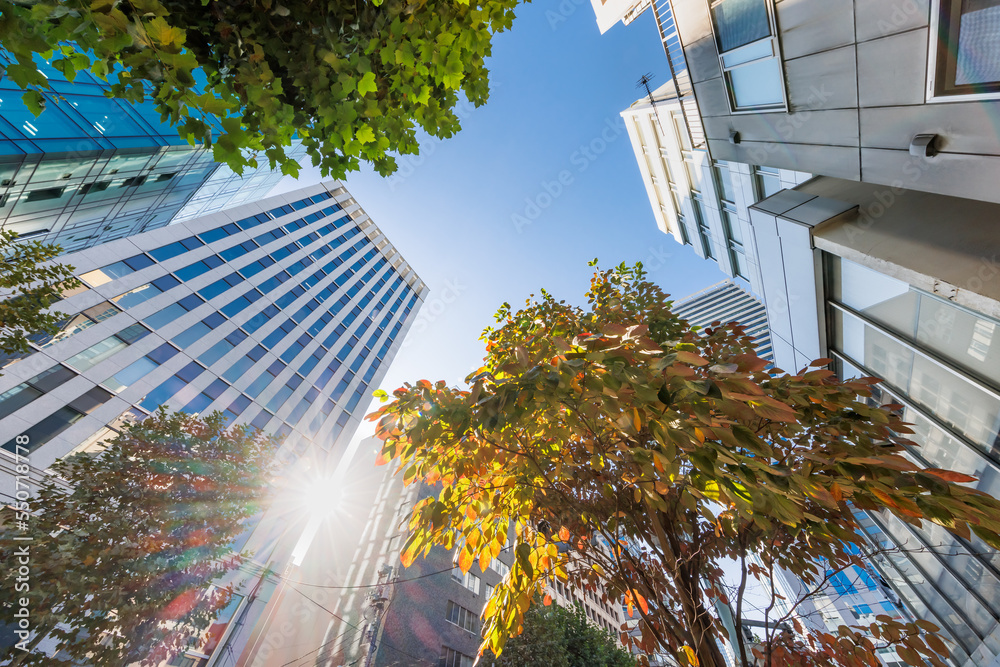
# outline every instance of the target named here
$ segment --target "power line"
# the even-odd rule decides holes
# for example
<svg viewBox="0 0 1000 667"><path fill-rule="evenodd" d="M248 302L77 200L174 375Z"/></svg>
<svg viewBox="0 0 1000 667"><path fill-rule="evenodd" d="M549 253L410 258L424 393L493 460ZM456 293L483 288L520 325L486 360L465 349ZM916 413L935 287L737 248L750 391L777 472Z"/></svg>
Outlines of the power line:
<svg viewBox="0 0 1000 667"><path fill-rule="evenodd" d="M318 647L301 656L283 664L281 667L288 667L316 653L351 632L353 631L349 629Z"/></svg>
<svg viewBox="0 0 1000 667"><path fill-rule="evenodd" d="M300 591L293 585L289 584L291 588L308 600L345 624L356 630L363 630L359 627L350 623L334 612L328 609ZM434 662L408 653L382 640L381 645L408 657L433 666ZM310 653L323 647L321 646Z"/></svg>

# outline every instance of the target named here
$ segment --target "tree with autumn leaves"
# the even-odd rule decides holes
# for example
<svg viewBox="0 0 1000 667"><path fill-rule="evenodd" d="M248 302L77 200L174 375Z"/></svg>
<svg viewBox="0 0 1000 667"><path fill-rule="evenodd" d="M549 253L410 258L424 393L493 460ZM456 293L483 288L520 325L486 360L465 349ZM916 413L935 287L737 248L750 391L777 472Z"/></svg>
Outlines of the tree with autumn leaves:
<svg viewBox="0 0 1000 667"><path fill-rule="evenodd" d="M0 609L30 609L30 637L18 638L29 651L11 650L6 665L86 665L117 667L136 662L151 666L173 657L208 626L234 593L230 587L212 587L212 582L241 564L243 555L232 552L231 544L263 508L268 492L277 440L245 425L226 428L224 415L217 412L205 418L161 410L141 422L129 423L99 455L81 454L56 461L31 500L13 504L0 511L0 563L17 563L26 550L30 573L26 586L17 585L18 567L6 567L0 587ZM56 656L31 650L46 636L58 648Z"/></svg>
<svg viewBox="0 0 1000 667"><path fill-rule="evenodd" d="M500 654L507 639L519 633L534 595L555 578L591 591L602 581L610 601L625 599L638 620L637 637L622 635L645 653L668 652L682 665L723 666L719 640L729 639L741 665L879 665L876 649L891 645L909 665L943 665L948 649L930 622L906 623L883 615L867 627L840 627L835 634L801 622L795 611L802 600L778 602L774 579L781 568L799 578L808 595L824 588L832 574L863 566L867 546L853 511L890 512L908 523L934 522L967 539L971 531L991 545L1000 546L1000 502L964 484L974 479L951 471L921 468L910 454L909 430L890 407L869 404L876 378L839 380L823 358L792 375L768 366L739 326L722 324L697 331L671 311L669 298L636 265L594 272L585 308L569 305L544 291L516 311L505 303L496 315L497 325L485 330L486 362L461 389L425 380L403 386L374 414L385 460L397 459L403 479L441 485L439 493L416 504L401 559L407 564L436 545L455 550L463 571L477 560L482 568L499 552L512 522L517 535L514 566L485 606L483 648ZM760 642L749 643L740 631L729 637L714 609L728 607L738 629L750 616L750 589L772 591L767 626L795 631L768 631ZM738 581L724 576L723 564L738 563Z"/></svg>

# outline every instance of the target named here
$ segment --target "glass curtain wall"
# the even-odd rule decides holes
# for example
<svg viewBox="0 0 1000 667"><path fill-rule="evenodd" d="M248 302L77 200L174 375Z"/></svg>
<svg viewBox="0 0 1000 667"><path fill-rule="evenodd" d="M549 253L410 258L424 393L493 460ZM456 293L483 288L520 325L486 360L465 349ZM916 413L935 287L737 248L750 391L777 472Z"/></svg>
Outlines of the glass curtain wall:
<svg viewBox="0 0 1000 667"><path fill-rule="evenodd" d="M924 466L951 469L977 477L976 488L1000 497L1000 336L994 336L1000 322L845 259L827 254L824 259L827 285L827 309L831 344L841 377L874 376L882 379L875 401L901 405L901 418L913 425L911 439L918 444L908 455ZM1000 554L974 536L966 541L927 521L918 529L887 513L870 513L868 529L876 545L890 548L880 559L897 590L914 612L944 628L956 644L956 657L971 655L987 636L997 629L1000 618Z"/></svg>

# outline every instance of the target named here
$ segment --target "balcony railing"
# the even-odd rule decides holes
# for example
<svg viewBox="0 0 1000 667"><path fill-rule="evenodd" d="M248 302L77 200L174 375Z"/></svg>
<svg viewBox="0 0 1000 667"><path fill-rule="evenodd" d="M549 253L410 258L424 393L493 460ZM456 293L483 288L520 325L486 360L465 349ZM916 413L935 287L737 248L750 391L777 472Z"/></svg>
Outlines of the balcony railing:
<svg viewBox="0 0 1000 667"><path fill-rule="evenodd" d="M684 120L690 137L693 148L707 151L708 147L700 114L682 46L677 31L673 16L671 0L653 0L651 4L668 63L676 95L680 102Z"/></svg>

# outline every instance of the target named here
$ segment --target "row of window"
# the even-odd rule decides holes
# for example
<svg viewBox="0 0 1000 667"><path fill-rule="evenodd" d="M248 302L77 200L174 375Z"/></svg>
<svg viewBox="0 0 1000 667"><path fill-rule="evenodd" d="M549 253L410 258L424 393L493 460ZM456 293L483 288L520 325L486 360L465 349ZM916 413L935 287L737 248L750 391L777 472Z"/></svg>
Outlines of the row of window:
<svg viewBox="0 0 1000 667"><path fill-rule="evenodd" d="M81 275L82 280L93 287L106 283L152 265L154 260L161 262L220 239L242 230L247 230L264 222L316 203L330 199L334 196L326 191L318 195L295 202L293 204L212 229L194 236L148 251L148 255L142 254L119 261ZM319 212L326 216L330 215L342 209L339 205L335 204ZM312 215L318 220L321 216L317 213Z"/></svg>
<svg viewBox="0 0 1000 667"><path fill-rule="evenodd" d="M442 646L441 655L439 662L439 667L473 667L475 661L472 657L461 653L449 647Z"/></svg>
<svg viewBox="0 0 1000 667"><path fill-rule="evenodd" d="M449 600L447 604L446 615L446 620L472 633L478 633L478 614L475 613Z"/></svg>

